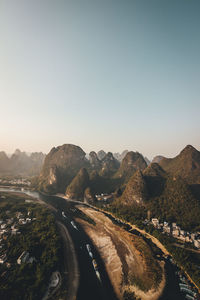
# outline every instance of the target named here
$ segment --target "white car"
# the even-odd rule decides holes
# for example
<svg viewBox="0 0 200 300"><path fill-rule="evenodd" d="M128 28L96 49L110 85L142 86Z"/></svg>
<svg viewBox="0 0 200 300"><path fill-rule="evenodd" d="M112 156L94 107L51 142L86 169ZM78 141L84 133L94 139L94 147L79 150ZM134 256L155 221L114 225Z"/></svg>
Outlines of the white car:
<svg viewBox="0 0 200 300"><path fill-rule="evenodd" d="M71 225L77 230L78 230L77 226L75 225L74 221L71 221Z"/></svg>
<svg viewBox="0 0 200 300"><path fill-rule="evenodd" d="M95 271L97 277L101 283L101 279L100 274L98 270Z"/></svg>
<svg viewBox="0 0 200 300"><path fill-rule="evenodd" d="M98 268L97 263L95 259L93 259L92 262L93 266L95 271L98 271Z"/></svg>
<svg viewBox="0 0 200 300"><path fill-rule="evenodd" d="M91 246L88 244L86 244L87 251L90 252L91 252Z"/></svg>
<svg viewBox="0 0 200 300"><path fill-rule="evenodd" d="M86 244L86 247L89 255L93 260L93 255L91 250L91 246L88 244Z"/></svg>
<svg viewBox="0 0 200 300"><path fill-rule="evenodd" d="M62 216L65 218L67 218L63 210L62 212Z"/></svg>

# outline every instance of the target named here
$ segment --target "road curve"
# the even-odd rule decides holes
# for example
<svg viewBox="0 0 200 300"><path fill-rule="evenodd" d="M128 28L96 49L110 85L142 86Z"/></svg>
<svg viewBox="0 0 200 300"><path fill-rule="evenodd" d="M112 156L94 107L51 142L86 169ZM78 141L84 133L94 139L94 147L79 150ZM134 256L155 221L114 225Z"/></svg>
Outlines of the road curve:
<svg viewBox="0 0 200 300"><path fill-rule="evenodd" d="M68 282L67 286L68 286L67 300L76 300L79 286L79 277L80 277L77 259L73 243L70 235L67 229L61 222L57 221L58 226L64 242L64 262L67 266L68 274L67 279L68 277ZM71 259L68 258L70 257Z"/></svg>

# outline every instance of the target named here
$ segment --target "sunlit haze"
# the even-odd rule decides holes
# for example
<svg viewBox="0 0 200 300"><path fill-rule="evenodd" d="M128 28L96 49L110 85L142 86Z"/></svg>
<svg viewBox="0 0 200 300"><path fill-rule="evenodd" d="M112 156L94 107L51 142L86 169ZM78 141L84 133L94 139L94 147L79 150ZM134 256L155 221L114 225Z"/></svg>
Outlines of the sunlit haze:
<svg viewBox="0 0 200 300"><path fill-rule="evenodd" d="M200 97L200 33L200 0L156 0L112 0L84 0L59 0L55 1L49 0L1 0L0 7L0 151L11 153L17 148L27 152L40 151L47 153L54 146L70 143L81 146L85 152L101 150L119 152L126 149L140 152L151 159L154 155L176 156L188 143L200 150Z"/></svg>

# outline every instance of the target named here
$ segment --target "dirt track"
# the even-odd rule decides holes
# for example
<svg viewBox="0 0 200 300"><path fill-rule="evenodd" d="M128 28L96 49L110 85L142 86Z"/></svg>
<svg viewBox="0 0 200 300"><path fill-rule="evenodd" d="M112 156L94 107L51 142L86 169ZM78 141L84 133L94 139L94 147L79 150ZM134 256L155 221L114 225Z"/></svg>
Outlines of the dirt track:
<svg viewBox="0 0 200 300"><path fill-rule="evenodd" d="M118 298L123 300L123 294L125 290L131 290L143 300L156 300L161 294L165 284L165 279L164 274L162 280L157 289L152 289L147 292L143 292L131 283L131 276L141 278L146 275L146 262L144 257L141 252L138 251L134 245L134 236L121 228L113 224L111 220L102 213L87 207L79 206L82 211L89 216L96 222L96 226L90 224L82 220L78 219L78 221L82 226L93 242L104 262L106 269Z"/></svg>

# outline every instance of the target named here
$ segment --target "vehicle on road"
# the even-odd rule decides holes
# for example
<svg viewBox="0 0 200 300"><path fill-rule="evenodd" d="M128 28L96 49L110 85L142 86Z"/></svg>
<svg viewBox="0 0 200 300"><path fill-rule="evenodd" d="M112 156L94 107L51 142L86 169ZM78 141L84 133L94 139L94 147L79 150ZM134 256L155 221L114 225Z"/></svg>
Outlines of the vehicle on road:
<svg viewBox="0 0 200 300"><path fill-rule="evenodd" d="M67 219L67 217L64 212L63 210L62 212L62 216Z"/></svg>
<svg viewBox="0 0 200 300"><path fill-rule="evenodd" d="M74 229L78 230L78 229L74 221L71 221L71 225L75 228Z"/></svg>
<svg viewBox="0 0 200 300"><path fill-rule="evenodd" d="M91 250L91 246L88 244L86 244L86 247L89 255L93 260L93 254Z"/></svg>
<svg viewBox="0 0 200 300"><path fill-rule="evenodd" d="M95 271L98 271L98 267L97 263L95 259L93 259L92 262L93 266Z"/></svg>
<svg viewBox="0 0 200 300"><path fill-rule="evenodd" d="M101 279L99 271L96 270L95 272L97 277L98 278L100 282L102 282Z"/></svg>
<svg viewBox="0 0 200 300"><path fill-rule="evenodd" d="M86 244L86 249L87 247L88 252L91 252L91 246L88 244Z"/></svg>

